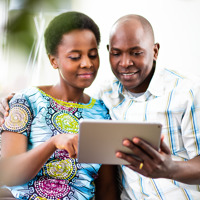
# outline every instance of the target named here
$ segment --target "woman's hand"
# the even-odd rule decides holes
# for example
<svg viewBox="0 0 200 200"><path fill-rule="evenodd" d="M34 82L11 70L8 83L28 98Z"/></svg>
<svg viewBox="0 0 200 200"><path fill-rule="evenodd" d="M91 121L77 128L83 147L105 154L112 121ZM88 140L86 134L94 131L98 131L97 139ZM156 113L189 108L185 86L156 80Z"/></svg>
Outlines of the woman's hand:
<svg viewBox="0 0 200 200"><path fill-rule="evenodd" d="M52 138L54 140L54 144L57 149L62 149L68 151L70 157L72 158L76 158L78 153L78 134L59 134L61 135L57 135Z"/></svg>

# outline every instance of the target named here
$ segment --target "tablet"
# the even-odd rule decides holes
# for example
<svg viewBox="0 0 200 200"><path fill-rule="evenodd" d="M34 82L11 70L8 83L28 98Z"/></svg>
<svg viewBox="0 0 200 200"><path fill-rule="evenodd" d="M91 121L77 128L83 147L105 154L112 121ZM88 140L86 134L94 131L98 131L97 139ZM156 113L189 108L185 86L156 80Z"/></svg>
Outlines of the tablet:
<svg viewBox="0 0 200 200"><path fill-rule="evenodd" d="M115 153L119 150L127 153L132 154L131 150L126 147L122 145L122 140L126 138L131 139L136 136L143 139L153 146L158 149L160 145L161 132L162 126L160 123L149 123L145 122L139 123L135 123L127 121L99 120L90 120L86 119L80 120L79 129L78 154L78 162L83 163L89 163L112 164L128 164L128 162L122 159L116 158Z"/></svg>

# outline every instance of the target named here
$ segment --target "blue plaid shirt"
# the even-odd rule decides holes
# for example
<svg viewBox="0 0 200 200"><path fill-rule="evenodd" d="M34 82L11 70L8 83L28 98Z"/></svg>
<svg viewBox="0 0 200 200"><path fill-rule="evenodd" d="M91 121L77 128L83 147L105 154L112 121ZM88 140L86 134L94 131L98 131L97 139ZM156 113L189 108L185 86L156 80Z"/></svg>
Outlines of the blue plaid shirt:
<svg viewBox="0 0 200 200"><path fill-rule="evenodd" d="M164 136L164 140L170 148L173 159L178 161L189 160L200 154L200 87L191 80L183 77L172 71L156 67L154 75L146 92L137 96L126 90L120 82L115 78L104 85L98 94L109 110L112 120L126 120L136 122L159 122L163 125L162 132ZM167 179L151 179L143 176L135 172L124 166L122 166L122 180L125 191L131 199L151 199L155 200L160 199L200 199L200 189L199 185L189 185ZM122 200L130 198L123 196Z"/></svg>

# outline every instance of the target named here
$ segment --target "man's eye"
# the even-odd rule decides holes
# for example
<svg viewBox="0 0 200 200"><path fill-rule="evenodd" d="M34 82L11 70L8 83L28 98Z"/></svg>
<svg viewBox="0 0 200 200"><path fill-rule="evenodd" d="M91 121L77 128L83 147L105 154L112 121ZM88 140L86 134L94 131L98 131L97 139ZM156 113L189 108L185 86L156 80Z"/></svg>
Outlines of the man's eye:
<svg viewBox="0 0 200 200"><path fill-rule="evenodd" d="M113 56L119 56L121 54L117 52L111 52L109 53Z"/></svg>
<svg viewBox="0 0 200 200"><path fill-rule="evenodd" d="M131 52L131 55L136 56L138 56L144 53L142 52Z"/></svg>

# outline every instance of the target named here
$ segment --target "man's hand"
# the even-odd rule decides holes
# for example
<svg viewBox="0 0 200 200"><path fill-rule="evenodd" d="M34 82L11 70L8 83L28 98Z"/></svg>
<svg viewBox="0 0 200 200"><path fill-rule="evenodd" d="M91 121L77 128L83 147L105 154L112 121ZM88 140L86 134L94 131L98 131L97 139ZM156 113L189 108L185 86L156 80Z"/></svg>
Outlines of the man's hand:
<svg viewBox="0 0 200 200"><path fill-rule="evenodd" d="M171 178L170 176L176 168L175 163L172 159L171 156L170 150L167 146L163 141L161 138L161 142L160 149L159 151L155 150L152 146L146 143L146 142L139 138L133 138L132 141L127 139L123 141L123 145L129 148L133 151L133 154L137 156L139 159L133 157L122 152L117 152L116 155L117 157L125 160L129 162L130 164L131 165L127 165L127 167L145 176L152 178Z"/></svg>
<svg viewBox="0 0 200 200"><path fill-rule="evenodd" d="M0 125L1 127L4 122L4 118L8 116L9 109L9 105L8 104L10 100L11 100L14 95L14 93L13 93L9 95L5 98L0 99Z"/></svg>

